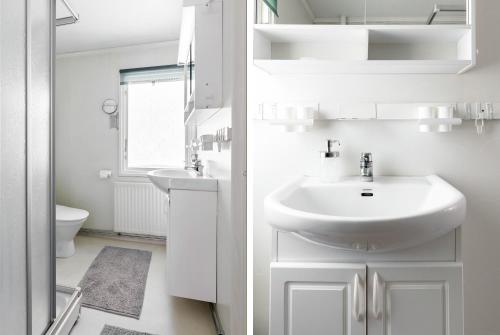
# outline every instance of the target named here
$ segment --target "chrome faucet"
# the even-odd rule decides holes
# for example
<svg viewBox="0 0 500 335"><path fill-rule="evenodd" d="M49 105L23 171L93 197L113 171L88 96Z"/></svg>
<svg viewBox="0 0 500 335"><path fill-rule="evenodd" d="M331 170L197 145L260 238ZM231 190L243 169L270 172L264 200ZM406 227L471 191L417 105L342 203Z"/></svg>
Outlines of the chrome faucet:
<svg viewBox="0 0 500 335"><path fill-rule="evenodd" d="M203 171L204 167L202 164L202 162L197 153L193 153L192 155L191 153L191 165L186 167L185 169L195 171L198 175L199 176L203 176Z"/></svg>
<svg viewBox="0 0 500 335"><path fill-rule="evenodd" d="M370 153L363 153L361 154L360 165L360 174L362 181L369 182L373 182L373 163L372 154Z"/></svg>

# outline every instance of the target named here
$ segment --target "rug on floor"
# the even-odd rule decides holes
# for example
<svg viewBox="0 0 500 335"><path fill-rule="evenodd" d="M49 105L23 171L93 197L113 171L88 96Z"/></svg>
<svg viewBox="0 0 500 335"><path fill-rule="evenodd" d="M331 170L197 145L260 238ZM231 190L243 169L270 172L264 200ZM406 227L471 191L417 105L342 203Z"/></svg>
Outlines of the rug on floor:
<svg viewBox="0 0 500 335"><path fill-rule="evenodd" d="M83 301L83 306L133 318L139 319L142 309L147 278L152 254L150 251L107 246L102 249L89 268L79 285L82 289Z"/></svg>
<svg viewBox="0 0 500 335"><path fill-rule="evenodd" d="M143 332L139 332L125 329L117 327L106 325L105 325L100 335L153 335L148 333Z"/></svg>

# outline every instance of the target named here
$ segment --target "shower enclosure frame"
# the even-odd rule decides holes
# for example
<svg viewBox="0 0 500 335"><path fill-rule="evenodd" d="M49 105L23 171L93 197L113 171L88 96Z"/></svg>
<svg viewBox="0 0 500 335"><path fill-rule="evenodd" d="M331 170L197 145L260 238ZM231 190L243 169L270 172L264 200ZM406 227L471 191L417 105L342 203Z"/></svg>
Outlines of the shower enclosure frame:
<svg viewBox="0 0 500 335"><path fill-rule="evenodd" d="M50 166L49 170L50 186L49 194L50 204L50 245L50 256L51 292L50 312L52 320L56 320L57 316L56 309L56 290L57 286L56 281L56 208L55 185L55 100L55 90L56 48L56 29L58 20L56 14L56 0L50 0L50 85L50 143ZM67 4L66 0L62 0L70 12L74 13L71 7ZM78 17L76 17L76 21L78 21Z"/></svg>
<svg viewBox="0 0 500 335"><path fill-rule="evenodd" d="M55 259L54 246L55 238L53 168L53 75L55 4L54 0L24 0L20 1L0 0L0 32L1 38L0 57L0 234L0 321L3 333L34 335L44 334L53 322L55 317Z"/></svg>

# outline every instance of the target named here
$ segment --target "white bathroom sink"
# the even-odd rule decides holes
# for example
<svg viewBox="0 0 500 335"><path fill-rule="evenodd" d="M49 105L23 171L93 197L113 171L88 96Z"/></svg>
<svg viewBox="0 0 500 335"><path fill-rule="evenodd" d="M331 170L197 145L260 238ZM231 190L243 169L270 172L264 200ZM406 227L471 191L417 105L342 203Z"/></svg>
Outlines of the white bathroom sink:
<svg viewBox="0 0 500 335"><path fill-rule="evenodd" d="M152 183L163 191L168 193L172 189L206 191L217 191L217 179L202 176L198 176L196 172L191 170L177 169L160 169L152 171L147 174L148 178L152 181Z"/></svg>
<svg viewBox="0 0 500 335"><path fill-rule="evenodd" d="M415 246L449 233L464 222L466 211L466 200L463 194L438 176L433 175L425 177L377 177L373 183L359 181L359 178L350 177L334 183L324 183L313 177L302 177L283 186L266 197L265 202L266 220L277 230L293 233L307 240L324 245L346 249L373 252L383 252Z"/></svg>

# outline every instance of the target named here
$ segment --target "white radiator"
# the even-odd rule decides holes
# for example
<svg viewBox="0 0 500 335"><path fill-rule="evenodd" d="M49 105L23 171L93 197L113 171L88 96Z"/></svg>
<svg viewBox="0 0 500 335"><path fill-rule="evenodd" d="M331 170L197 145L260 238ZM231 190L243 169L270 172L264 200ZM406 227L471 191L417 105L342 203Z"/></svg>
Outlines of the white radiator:
<svg viewBox="0 0 500 335"><path fill-rule="evenodd" d="M167 208L168 204L167 195L163 193L150 183L130 182L114 182L114 231L124 233L160 236L166 236L167 226Z"/></svg>

